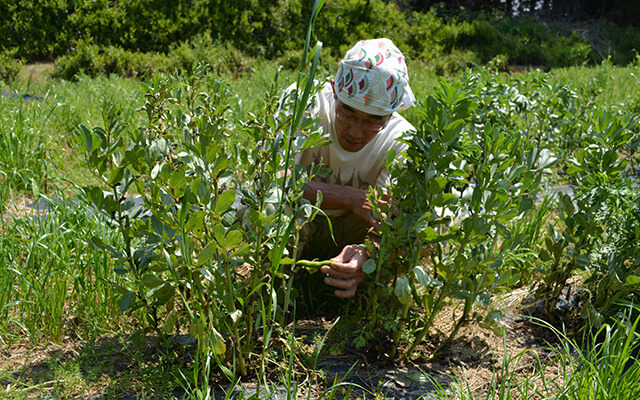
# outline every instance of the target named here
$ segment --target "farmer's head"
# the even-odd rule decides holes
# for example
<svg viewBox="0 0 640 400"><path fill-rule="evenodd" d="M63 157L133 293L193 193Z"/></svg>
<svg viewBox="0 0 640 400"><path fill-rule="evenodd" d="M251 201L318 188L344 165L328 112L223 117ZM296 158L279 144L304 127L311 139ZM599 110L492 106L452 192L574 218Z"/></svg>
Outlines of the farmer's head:
<svg viewBox="0 0 640 400"><path fill-rule="evenodd" d="M336 130L339 143L344 150L355 152L361 149L374 138L377 133L383 129L394 111L410 107L415 99L408 84L409 78L404 57L391 40L384 38L360 41L348 51L340 64L332 87L336 98Z"/></svg>

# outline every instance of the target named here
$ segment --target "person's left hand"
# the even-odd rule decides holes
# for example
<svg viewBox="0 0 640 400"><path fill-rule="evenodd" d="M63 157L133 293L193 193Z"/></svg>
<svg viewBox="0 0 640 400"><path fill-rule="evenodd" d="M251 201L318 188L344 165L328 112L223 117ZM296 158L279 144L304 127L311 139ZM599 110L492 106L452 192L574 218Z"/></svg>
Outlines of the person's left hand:
<svg viewBox="0 0 640 400"><path fill-rule="evenodd" d="M346 298L354 296L358 285L366 275L362 270L362 266L369 257L367 251L363 246L357 245L349 245L344 247L340 254L332 259L334 262L329 266L323 266L320 271L328 276L323 280L326 284L342 290L335 290L335 295L342 298Z"/></svg>

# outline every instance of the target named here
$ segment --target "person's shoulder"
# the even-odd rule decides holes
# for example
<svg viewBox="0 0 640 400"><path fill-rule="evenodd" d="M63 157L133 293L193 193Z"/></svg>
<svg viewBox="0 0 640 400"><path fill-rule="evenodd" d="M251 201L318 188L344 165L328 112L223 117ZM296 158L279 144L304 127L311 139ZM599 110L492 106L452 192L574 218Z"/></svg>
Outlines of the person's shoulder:
<svg viewBox="0 0 640 400"><path fill-rule="evenodd" d="M334 99L332 87L330 82L328 81L321 85L323 86L322 87L317 94L320 98L321 96L325 101L329 102L333 102Z"/></svg>
<svg viewBox="0 0 640 400"><path fill-rule="evenodd" d="M416 130L414 126L401 115L399 113L395 112L391 117L387 125L390 133L394 136L402 135L405 132L409 131Z"/></svg>

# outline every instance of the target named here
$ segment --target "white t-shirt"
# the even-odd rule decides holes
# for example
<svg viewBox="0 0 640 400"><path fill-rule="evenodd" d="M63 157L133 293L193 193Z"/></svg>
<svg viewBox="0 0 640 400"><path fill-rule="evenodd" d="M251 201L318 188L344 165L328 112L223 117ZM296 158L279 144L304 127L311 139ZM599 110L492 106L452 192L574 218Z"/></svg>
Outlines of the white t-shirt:
<svg viewBox="0 0 640 400"><path fill-rule="evenodd" d="M331 174L325 178L313 178L326 183L348 186L367 190L371 187L383 188L389 183L389 179L385 161L388 151L393 147L396 151L396 158L406 149L407 145L396 140L406 132L415 129L408 121L396 112L392 114L385 128L374 136L370 142L357 152L350 152L342 149L338 141L335 128L335 100L331 86L328 82L316 96L316 103L313 111L314 115L319 116L326 135L331 142L330 144L316 148L306 149L296 155L296 162L304 166L308 166L312 164L326 164L331 170Z"/></svg>

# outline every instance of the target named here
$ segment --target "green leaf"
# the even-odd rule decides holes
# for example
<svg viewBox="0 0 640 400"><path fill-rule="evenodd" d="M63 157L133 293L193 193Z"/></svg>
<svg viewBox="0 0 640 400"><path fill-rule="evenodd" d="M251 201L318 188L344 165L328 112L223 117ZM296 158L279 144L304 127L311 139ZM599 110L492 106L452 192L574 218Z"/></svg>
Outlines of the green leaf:
<svg viewBox="0 0 640 400"><path fill-rule="evenodd" d="M423 269L422 266L416 266L413 271L419 284L425 287L438 287L442 286L442 282L434 278Z"/></svg>
<svg viewBox="0 0 640 400"><path fill-rule="evenodd" d="M121 181L124 175L125 166L119 166L110 172L109 176L107 181L108 185L113 186L117 183Z"/></svg>
<svg viewBox="0 0 640 400"><path fill-rule="evenodd" d="M173 333L175 330L177 322L176 312L172 311L167 317L164 323L162 330L164 333L169 334Z"/></svg>
<svg viewBox="0 0 640 400"><path fill-rule="evenodd" d="M634 286L640 284L640 278L639 276L631 275L626 277L624 285L627 286Z"/></svg>
<svg viewBox="0 0 640 400"><path fill-rule="evenodd" d="M401 298L407 298L410 296L411 292L410 284L408 278L405 276L401 276L401 277L397 279L394 291L397 297Z"/></svg>
<svg viewBox="0 0 640 400"><path fill-rule="evenodd" d="M204 211L196 211L192 214L191 214L185 225L185 231L190 232L202 232L204 228L204 223L203 221L206 214Z"/></svg>
<svg viewBox="0 0 640 400"><path fill-rule="evenodd" d="M243 236L242 232L241 232L237 230L233 230L233 231L228 232L225 238L223 247L227 248L233 248L237 247L241 242L242 244Z"/></svg>
<svg viewBox="0 0 640 400"><path fill-rule="evenodd" d="M127 266L122 264L113 268L113 270L116 274L121 275L127 274L129 270Z"/></svg>
<svg viewBox="0 0 640 400"><path fill-rule="evenodd" d="M226 346L224 340L222 336L213 326L210 332L210 337L213 345L213 349L216 354L224 354L226 351Z"/></svg>
<svg viewBox="0 0 640 400"><path fill-rule="evenodd" d="M165 281L154 274L150 273L146 273L148 274L143 275L141 279L142 284L147 287L150 288L155 288L165 283Z"/></svg>
<svg viewBox="0 0 640 400"><path fill-rule="evenodd" d="M135 294L131 291L126 291L118 301L119 309L123 312L130 308L131 305Z"/></svg>
<svg viewBox="0 0 640 400"><path fill-rule="evenodd" d="M208 262L214 258L216 254L217 244L215 241L212 241L201 251L198 257L197 266L200 266Z"/></svg>
<svg viewBox="0 0 640 400"><path fill-rule="evenodd" d="M433 242L437 240L438 236L437 232L432 228L428 226L426 226L423 230L418 232L425 242ZM422 229L422 224L421 227Z"/></svg>
<svg viewBox="0 0 640 400"><path fill-rule="evenodd" d="M135 346L142 347L144 346L146 341L146 337L144 329L138 329L131 334L130 338L132 342L133 342Z"/></svg>
<svg viewBox="0 0 640 400"><path fill-rule="evenodd" d="M168 282L165 282L162 286L152 291L152 295L162 304L164 304L170 299L174 296L175 292L172 285Z"/></svg>
<svg viewBox="0 0 640 400"><path fill-rule="evenodd" d="M225 229L223 225L219 223L214 226L212 230L214 238L218 243L222 246L224 242L225 233Z"/></svg>
<svg viewBox="0 0 640 400"><path fill-rule="evenodd" d="M440 139L442 143L446 143L454 141L459 135L464 125L464 121L459 119L453 121L446 127L443 135Z"/></svg>
<svg viewBox="0 0 640 400"><path fill-rule="evenodd" d="M486 306L491 304L492 302L492 298L488 293L484 292L478 296L477 301L480 305Z"/></svg>
<svg viewBox="0 0 640 400"><path fill-rule="evenodd" d="M387 170L390 170L395 160L396 152L395 148L391 148L388 152L386 156L385 163Z"/></svg>
<svg viewBox="0 0 640 400"><path fill-rule="evenodd" d="M457 199L457 195L452 193L444 193L443 195L437 196L433 199L432 204L437 207L443 207L451 203Z"/></svg>
<svg viewBox="0 0 640 400"><path fill-rule="evenodd" d="M219 195L218 199L216 200L215 211L218 214L223 214L230 210L232 205L235 200L235 192L232 190L228 190Z"/></svg>
<svg viewBox="0 0 640 400"><path fill-rule="evenodd" d="M427 192L430 194L437 194L441 192L444 188L446 186L447 180L446 178L442 177L435 177L435 178L429 181L428 184Z"/></svg>
<svg viewBox="0 0 640 400"><path fill-rule="evenodd" d="M538 168L541 169L547 168L553 165L558 161L557 157L555 157L552 151L548 149L542 149L540 152L538 160Z"/></svg>
<svg viewBox="0 0 640 400"><path fill-rule="evenodd" d="M362 271L366 273L366 274L370 274L374 272L375 272L377 266L375 261L372 259L368 259L363 263L362 267Z"/></svg>
<svg viewBox="0 0 640 400"><path fill-rule="evenodd" d="M574 174L578 172L583 172L584 170L583 168L577 165L571 164L567 169L567 174L570 175Z"/></svg>

